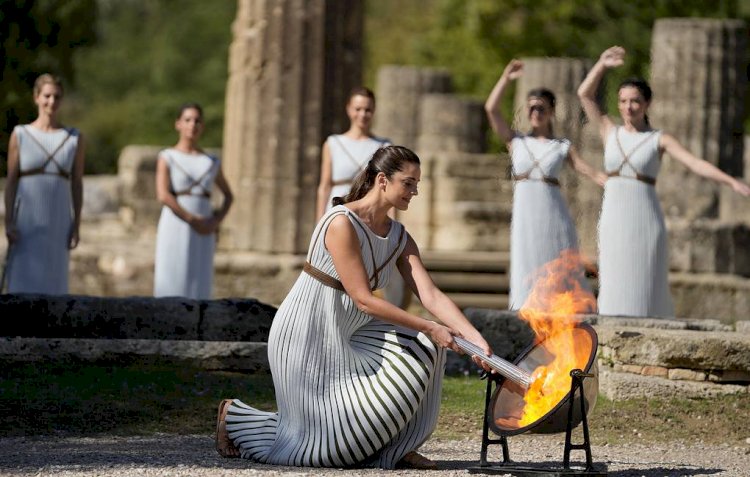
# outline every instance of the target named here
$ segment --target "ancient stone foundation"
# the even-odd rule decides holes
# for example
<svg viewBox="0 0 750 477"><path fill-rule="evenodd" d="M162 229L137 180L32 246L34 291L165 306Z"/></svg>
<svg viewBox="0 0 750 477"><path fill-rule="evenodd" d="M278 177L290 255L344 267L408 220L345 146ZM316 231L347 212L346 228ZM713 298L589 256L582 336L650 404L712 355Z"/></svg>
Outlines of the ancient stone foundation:
<svg viewBox="0 0 750 477"><path fill-rule="evenodd" d="M0 363L31 362L66 362L117 365L145 363L177 363L206 369L268 372L267 341L275 308L251 299L200 301L172 298L103 298L80 296L0 295ZM596 328L599 342L598 359L601 393L614 400L642 397L703 397L721 394L750 392L750 321L740 322L734 327L712 320L687 320L584 316L585 320ZM512 361L533 342L534 336L527 324L513 312L481 309L467 309L466 315L485 337L499 356ZM466 357L450 353L446 369L450 374L478 372Z"/></svg>
<svg viewBox="0 0 750 477"><path fill-rule="evenodd" d="M266 344L275 308L251 299L200 301L177 298L105 298L69 295L56 297L37 295L0 295L0 313L4 319L0 321L0 362L77 362L122 365L136 363L178 363L209 369L226 369L254 372L268 372L267 348Z"/></svg>

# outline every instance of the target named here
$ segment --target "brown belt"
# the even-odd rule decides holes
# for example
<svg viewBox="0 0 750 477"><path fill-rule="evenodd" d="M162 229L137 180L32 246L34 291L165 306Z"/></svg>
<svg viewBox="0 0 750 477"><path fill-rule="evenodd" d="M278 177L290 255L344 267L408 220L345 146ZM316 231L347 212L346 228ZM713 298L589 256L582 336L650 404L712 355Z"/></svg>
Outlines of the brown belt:
<svg viewBox="0 0 750 477"><path fill-rule="evenodd" d="M511 177L515 181L538 181L546 183L553 186L560 187L560 183L557 178L549 177L543 177L539 179L531 178L527 175L523 175L515 176L515 175Z"/></svg>
<svg viewBox="0 0 750 477"><path fill-rule="evenodd" d="M20 171L19 176L20 177L45 174L58 176L64 179L69 180L70 174L63 170L60 170L56 172L46 172L44 166L40 168L31 169L24 171Z"/></svg>
<svg viewBox="0 0 750 477"><path fill-rule="evenodd" d="M193 193L189 191L181 191L179 192L175 192L174 195L177 196L189 195L199 197L210 198L211 196L209 192L205 191L199 194Z"/></svg>
<svg viewBox="0 0 750 477"><path fill-rule="evenodd" d="M315 267L307 260L303 265L303 271L326 286L345 292L345 289L342 283L338 280Z"/></svg>
<svg viewBox="0 0 750 477"><path fill-rule="evenodd" d="M608 177L620 177L637 180L646 183L650 185L655 185L656 179L642 174L636 173L635 177L621 175L619 171L615 171L607 173Z"/></svg>

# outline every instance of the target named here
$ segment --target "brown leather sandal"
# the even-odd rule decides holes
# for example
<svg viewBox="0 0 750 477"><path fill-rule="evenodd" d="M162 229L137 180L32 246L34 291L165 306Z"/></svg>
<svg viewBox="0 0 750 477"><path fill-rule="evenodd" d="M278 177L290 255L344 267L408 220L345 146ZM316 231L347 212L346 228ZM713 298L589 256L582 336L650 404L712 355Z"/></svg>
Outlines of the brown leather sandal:
<svg viewBox="0 0 750 477"><path fill-rule="evenodd" d="M427 458L415 451L411 451L402 457L398 466L402 468L426 470L437 470L438 466L435 462Z"/></svg>
<svg viewBox="0 0 750 477"><path fill-rule="evenodd" d="M229 437L226 427L226 417L228 410L228 406L232 403L233 399L224 399L219 403L218 410L216 428L215 446L217 451L222 457L229 458L240 458L240 453Z"/></svg>

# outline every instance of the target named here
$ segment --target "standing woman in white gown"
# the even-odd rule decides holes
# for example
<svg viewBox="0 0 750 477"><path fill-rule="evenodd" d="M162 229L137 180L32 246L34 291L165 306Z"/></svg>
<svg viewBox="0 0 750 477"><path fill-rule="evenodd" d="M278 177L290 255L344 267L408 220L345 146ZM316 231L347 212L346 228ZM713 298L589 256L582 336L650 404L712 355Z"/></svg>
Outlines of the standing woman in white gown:
<svg viewBox="0 0 750 477"><path fill-rule="evenodd" d="M69 281L69 250L78 246L81 208L83 199L82 182L85 155L83 138L76 129L62 126L57 117L63 94L61 79L48 74L37 77L34 87L34 100L38 109L38 116L31 124L15 126L9 141L7 178L5 192L5 226L10 250L6 280L9 293L67 294Z"/></svg>
<svg viewBox="0 0 750 477"><path fill-rule="evenodd" d="M202 109L197 103L187 103L180 108L175 127L179 135L178 143L173 147L161 151L158 156L156 177L157 198L163 205L158 227L155 262L154 296L181 296L196 299L211 299L213 277L213 261L217 228L229 210L234 198L222 171L219 159L204 152L197 144L204 128ZM211 194L214 183L224 195L221 208L215 212L212 208Z"/></svg>
<svg viewBox="0 0 750 477"><path fill-rule="evenodd" d="M492 128L506 144L511 156L514 187L511 229L510 296L509 309L516 310L523 306L533 286L536 273L547 263L558 258L564 250L578 251L578 241L575 227L560 189L559 174L564 164L568 163L578 172L603 185L605 177L595 171L584 162L568 139L554 137L553 122L555 110L555 96L550 90L543 88L532 89L527 96L527 112L531 128L526 134L513 130L500 112L499 107L504 93L510 83L522 75L523 63L519 60L512 60L506 67L485 103L485 109ZM589 289L582 263L573 272L575 281L584 289Z"/></svg>
<svg viewBox="0 0 750 477"><path fill-rule="evenodd" d="M333 197L343 197L349 193L354 179L365 166L375 151L382 146L389 144L388 140L372 135L371 128L375 111L375 95L371 90L365 87L356 87L351 91L346 106L346 112L350 122L349 129L342 134L334 134L329 136L323 145L320 178L317 195L316 221L320 219L332 206Z"/></svg>
<svg viewBox="0 0 750 477"><path fill-rule="evenodd" d="M666 227L655 187L663 153L682 163L694 173L728 186L743 196L750 196L750 187L743 182L726 174L710 163L697 157L684 148L672 135L652 128L647 115L652 97L651 89L644 79L628 79L618 87L618 109L623 125L616 125L607 114L600 110L595 98L596 91L606 70L624 64L625 49L616 45L604 51L579 88L578 93L588 118L598 129L605 146L604 164L608 179L605 186L599 225L599 273L600 289L598 299L599 313L604 315L674 317L674 309L668 282L668 252Z"/></svg>

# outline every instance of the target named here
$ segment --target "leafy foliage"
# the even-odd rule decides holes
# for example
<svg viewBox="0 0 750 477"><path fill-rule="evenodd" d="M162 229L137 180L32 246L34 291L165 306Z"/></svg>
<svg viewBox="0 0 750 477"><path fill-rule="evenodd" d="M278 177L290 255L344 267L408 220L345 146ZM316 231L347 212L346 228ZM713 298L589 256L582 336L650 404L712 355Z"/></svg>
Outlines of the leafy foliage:
<svg viewBox="0 0 750 477"><path fill-rule="evenodd" d="M127 144L171 144L175 142L174 120L180 105L189 101L203 104L206 129L202 142L205 146L220 146L222 138L225 87L227 79L228 48L231 38L231 24L235 15L236 1L207 2L202 0L100 0L100 17L98 21L99 45L78 55L75 64L79 80L77 86L79 94L68 117L88 135L87 172L114 172L119 151Z"/></svg>
<svg viewBox="0 0 750 477"><path fill-rule="evenodd" d="M6 157L9 134L16 124L33 120L36 113L36 107L32 99L32 86L37 76L49 72L60 76L70 84L75 78L75 70L73 62L74 49L93 45L96 40L94 22L97 12L97 0L0 0L0 62L2 69L0 84L0 157ZM4 174L5 160L0 165L0 173Z"/></svg>

